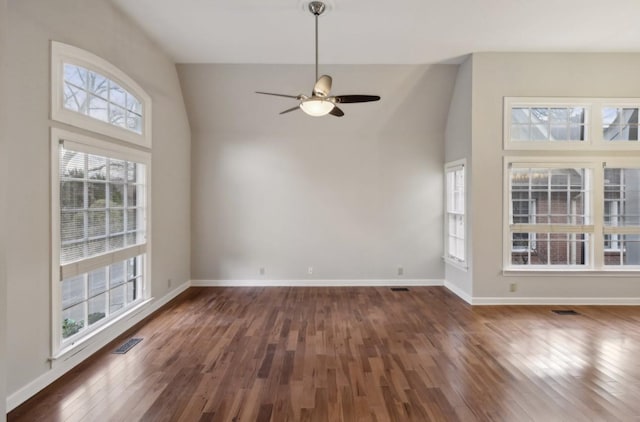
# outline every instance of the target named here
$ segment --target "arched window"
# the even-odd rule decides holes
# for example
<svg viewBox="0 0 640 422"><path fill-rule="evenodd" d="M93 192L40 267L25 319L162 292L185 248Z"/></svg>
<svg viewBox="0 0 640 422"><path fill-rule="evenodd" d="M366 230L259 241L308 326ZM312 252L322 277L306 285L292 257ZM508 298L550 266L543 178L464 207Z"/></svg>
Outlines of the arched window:
<svg viewBox="0 0 640 422"><path fill-rule="evenodd" d="M52 354L55 360L149 300L150 249L148 243L150 202L151 140L151 100L138 84L110 63L90 53L75 47L53 42L52 50L52 206ZM80 133L75 128L103 135L100 139L86 132ZM57 121L71 126L59 129Z"/></svg>
<svg viewBox="0 0 640 422"><path fill-rule="evenodd" d="M52 120L58 121L143 146L151 148L151 100L139 85L120 70L103 59L83 50L69 45L52 42Z"/></svg>

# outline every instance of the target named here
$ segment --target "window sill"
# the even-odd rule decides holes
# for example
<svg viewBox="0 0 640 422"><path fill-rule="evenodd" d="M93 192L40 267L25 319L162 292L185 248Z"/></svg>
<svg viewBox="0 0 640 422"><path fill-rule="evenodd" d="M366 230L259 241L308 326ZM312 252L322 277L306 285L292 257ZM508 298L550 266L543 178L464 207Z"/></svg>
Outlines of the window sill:
<svg viewBox="0 0 640 422"><path fill-rule="evenodd" d="M465 272L468 271L468 267L466 263L461 261L456 260L446 257L442 257L442 258L445 263Z"/></svg>
<svg viewBox="0 0 640 422"><path fill-rule="evenodd" d="M65 347L48 359L53 363L54 361L66 360L85 349L87 347L91 345L97 336L113 327L116 324L126 319L130 319L145 309L154 298L148 298L150 299L145 299L135 306L92 332L88 333L85 337L79 339L72 344Z"/></svg>
<svg viewBox="0 0 640 422"><path fill-rule="evenodd" d="M628 269L615 269L605 270L583 269L519 269L511 268L502 270L502 275L506 277L518 277L522 276L539 277L549 277L558 276L579 277L636 277L640 276L640 268Z"/></svg>

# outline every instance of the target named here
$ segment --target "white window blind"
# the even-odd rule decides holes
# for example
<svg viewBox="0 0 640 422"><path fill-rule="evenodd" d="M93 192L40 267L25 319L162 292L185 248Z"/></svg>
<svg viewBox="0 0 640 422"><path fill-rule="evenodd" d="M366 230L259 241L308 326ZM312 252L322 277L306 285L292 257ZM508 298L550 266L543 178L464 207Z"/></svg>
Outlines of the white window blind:
<svg viewBox="0 0 640 422"><path fill-rule="evenodd" d="M70 276L106 262L137 255L143 252L146 241L145 164L78 151L71 148L63 142L59 147L60 245L60 261L64 276ZM89 265L69 265L81 260L89 260Z"/></svg>

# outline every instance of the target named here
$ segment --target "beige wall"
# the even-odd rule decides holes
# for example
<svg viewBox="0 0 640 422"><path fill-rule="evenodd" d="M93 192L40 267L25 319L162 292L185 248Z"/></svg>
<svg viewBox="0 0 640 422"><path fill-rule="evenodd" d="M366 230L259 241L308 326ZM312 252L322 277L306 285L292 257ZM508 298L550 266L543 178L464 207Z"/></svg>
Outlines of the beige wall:
<svg viewBox="0 0 640 422"><path fill-rule="evenodd" d="M7 223L6 214L6 198L5 194L7 181L7 157L5 128L6 122L6 99L3 94L0 98L0 422L6 421L6 348L7 344L6 337L6 307L7 303L6 298L6 258L5 260L6 248L5 244ZM6 0L0 0L0 92L5 92L5 84L6 82L5 73L7 12Z"/></svg>
<svg viewBox="0 0 640 422"><path fill-rule="evenodd" d="M256 90L295 94L311 91L313 83L314 67L301 65L179 65L178 69L193 134L192 157L192 280L352 280L399 279L442 280L444 273L442 259L442 177L445 126L457 65L412 66L321 66L321 71L334 77L333 93L381 94L382 102L343 105L344 117L312 118L298 111L282 116L279 112L296 105L295 100L257 95ZM397 277L398 266L404 267L404 277ZM261 267L266 268L265 276L258 274ZM308 275L308 267L314 267L313 275Z"/></svg>
<svg viewBox="0 0 640 422"><path fill-rule="evenodd" d="M476 240L474 247L473 289L475 297L504 297L589 298L640 298L640 286L637 277L593 277L581 275L572 276L568 275L540 277L502 277L502 247L500 239L502 235L503 165L502 134L502 118L503 96L590 97L640 97L640 54L503 54L483 53L473 55L473 210L473 235ZM509 283L518 282L518 292L508 293ZM486 247L489 241L492 247Z"/></svg>
<svg viewBox="0 0 640 422"><path fill-rule="evenodd" d="M466 261L467 270L455 265L445 263L445 278L450 287L460 294L465 295L468 300L473 294L472 276L473 252L473 233L472 226L474 209L471 205L471 199L473 190L472 167L472 117L473 59L470 55L459 67L447 119L445 143L445 163L465 159L466 163L465 173L466 179L465 191L466 211L466 225L465 229L466 247Z"/></svg>
<svg viewBox="0 0 640 422"><path fill-rule="evenodd" d="M190 133L175 67L166 55L108 1L98 0L30 0L10 2L8 8L8 61L8 79L7 100L11 105L8 118L9 196L7 243L8 313L8 393L12 394L38 379L46 378L50 372L50 243L50 126L59 126L48 120L50 105L50 41L55 40L83 48L113 63L140 84L153 99L152 218L152 295L157 299L166 295L169 289L167 279L172 278L174 287L189 280L190 230Z"/></svg>

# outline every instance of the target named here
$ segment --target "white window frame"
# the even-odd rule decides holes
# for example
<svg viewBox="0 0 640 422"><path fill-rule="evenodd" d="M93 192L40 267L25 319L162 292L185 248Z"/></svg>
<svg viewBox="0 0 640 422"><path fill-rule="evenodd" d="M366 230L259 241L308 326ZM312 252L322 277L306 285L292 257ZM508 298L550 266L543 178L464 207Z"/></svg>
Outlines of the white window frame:
<svg viewBox="0 0 640 422"><path fill-rule="evenodd" d="M137 83L118 68L98 56L76 47L58 42L52 41L51 46L51 119L57 121L82 128L151 149L151 99ZM142 108L141 114L142 121L140 134L65 108L63 103L64 93L64 63L80 66L100 74L117 83L123 88L140 100Z"/></svg>
<svg viewBox="0 0 640 422"><path fill-rule="evenodd" d="M467 259L468 255L467 238L467 180L468 180L466 159L453 161L445 164L444 169L444 180L445 184L444 195L444 259L447 263L458 267L465 270L467 269ZM463 251L464 259L449 255L449 242L450 238L449 227L449 218L450 214L462 215L463 229ZM448 173L463 170L463 184L462 189L464 205L462 213L450 211L449 206L449 182Z"/></svg>
<svg viewBox="0 0 640 422"><path fill-rule="evenodd" d="M613 233L624 234L640 234L640 227L606 227L604 223L604 168L640 168L638 158L624 158L613 156L590 156L586 157L564 156L508 156L504 156L503 193L504 202L503 207L503 271L508 272L548 272L579 271L605 273L640 273L640 266L622 266L604 265L605 258L604 235ZM567 226L559 228L565 233L588 233L590 237L587 265L574 266L570 265L537 266L527 265L512 265L511 260L512 241L511 236L513 226L510 221L511 193L510 171L512 167L564 168L570 167L590 169L592 178L590 198L585 200L585 207L589 208L590 224L576 225L563 225L539 224L531 230L541 232L554 232L553 226ZM522 230L527 227L517 227Z"/></svg>
<svg viewBox="0 0 640 422"><path fill-rule="evenodd" d="M593 98L559 97L504 97L503 131L504 137L503 146L505 150L557 151L561 150L606 151L640 151L640 141L605 141L603 135L602 109L606 107L616 108L635 107L640 108L640 98ZM574 140L562 141L514 141L511 137L511 108L524 107L574 107L584 107L586 110L585 141Z"/></svg>
<svg viewBox="0 0 640 422"><path fill-rule="evenodd" d="M152 260L151 247L151 98L138 84L116 67L96 55L72 46L52 41L51 46L51 112L52 126L56 126L59 122L70 125L70 130L51 127L51 213L52 241L51 280L51 360L54 365L58 360L75 352L78 347L90 341L95 336L136 312L151 301L150 293L151 265ZM60 264L60 200L59 149L61 143L76 151L145 164L144 210L146 222L144 243L65 264ZM140 298L130 306L116 312L108 319L82 331L81 335L62 339L62 280L76 275L80 275L139 255L144 255ZM141 103L141 134L65 108L63 103L64 63L83 67L115 82ZM91 132L87 135L76 132L77 128ZM106 135L98 138L93 134Z"/></svg>
<svg viewBox="0 0 640 422"><path fill-rule="evenodd" d="M51 128L51 190L52 264L51 270L52 336L52 358L58 358L84 343L98 333L106 329L150 300L151 260L151 211L150 207L151 155L147 152L57 128ZM61 144L77 151L145 164L145 175L146 187L145 191L146 235L145 243L98 255L65 264L60 264L60 214L61 210L60 205L59 149ZM82 336L66 340L62 339L61 280L81 274L143 254L145 255L141 298L137 304L117 313L110 319L92 329L87 329Z"/></svg>

